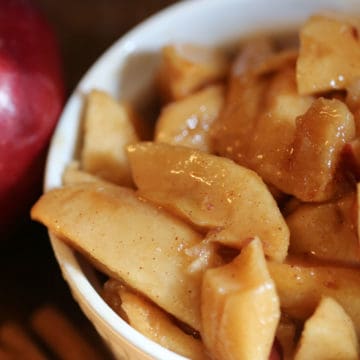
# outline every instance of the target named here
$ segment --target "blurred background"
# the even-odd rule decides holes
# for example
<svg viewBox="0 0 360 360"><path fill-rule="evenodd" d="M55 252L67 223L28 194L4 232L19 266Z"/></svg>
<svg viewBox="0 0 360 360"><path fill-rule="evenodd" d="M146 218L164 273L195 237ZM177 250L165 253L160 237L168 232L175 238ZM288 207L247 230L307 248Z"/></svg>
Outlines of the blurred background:
<svg viewBox="0 0 360 360"><path fill-rule="evenodd" d="M33 0L43 11L53 26L59 40L64 62L66 83L67 83L69 93L90 65L98 58L98 56L123 34L142 21L163 8L177 2L173 0L66 0L59 1L55 0Z"/></svg>
<svg viewBox="0 0 360 360"><path fill-rule="evenodd" d="M0 338L3 324L16 324L21 326L23 330L30 332L29 321L37 310L49 305L54 306L71 321L84 337L98 348L103 359L110 358L92 326L82 314L77 305L73 300L56 263L44 228L26 220L24 225L5 243L0 244ZM84 73L106 48L130 29L159 10L176 2L171 0L63 0L33 0L42 10L51 24L58 38L62 56L67 98ZM49 358L57 358L49 353Z"/></svg>

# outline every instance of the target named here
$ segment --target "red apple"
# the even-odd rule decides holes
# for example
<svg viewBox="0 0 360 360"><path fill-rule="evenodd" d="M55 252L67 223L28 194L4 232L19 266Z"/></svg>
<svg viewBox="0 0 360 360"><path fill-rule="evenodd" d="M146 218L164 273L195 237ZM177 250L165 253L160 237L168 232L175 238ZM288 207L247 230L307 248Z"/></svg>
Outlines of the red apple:
<svg viewBox="0 0 360 360"><path fill-rule="evenodd" d="M44 18L29 0L0 0L0 7L0 239L9 229L10 225L14 225L21 215L25 213L40 191L44 156L49 140L63 105L64 95L60 57L56 40L51 28Z"/></svg>

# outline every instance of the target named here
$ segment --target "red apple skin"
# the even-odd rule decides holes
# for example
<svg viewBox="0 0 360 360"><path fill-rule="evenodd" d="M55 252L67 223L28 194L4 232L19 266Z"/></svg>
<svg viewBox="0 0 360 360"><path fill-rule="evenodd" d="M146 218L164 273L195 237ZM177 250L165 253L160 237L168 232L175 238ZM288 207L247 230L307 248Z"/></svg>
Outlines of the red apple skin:
<svg viewBox="0 0 360 360"><path fill-rule="evenodd" d="M29 0L0 0L0 239L2 239L27 211L41 191L41 182L44 163L44 155L64 102L64 89L60 55L56 39L49 25L41 14Z"/></svg>

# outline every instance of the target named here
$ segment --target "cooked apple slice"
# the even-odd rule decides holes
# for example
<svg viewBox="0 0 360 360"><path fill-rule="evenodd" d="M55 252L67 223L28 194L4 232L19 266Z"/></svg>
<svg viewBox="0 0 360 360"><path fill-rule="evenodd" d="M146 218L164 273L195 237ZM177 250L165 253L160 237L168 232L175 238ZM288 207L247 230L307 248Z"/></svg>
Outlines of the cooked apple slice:
<svg viewBox="0 0 360 360"><path fill-rule="evenodd" d="M360 294L360 270L357 268L350 268L331 266L316 266L298 261L292 261L287 263L268 262L269 271L275 283L280 299L281 307L283 311L296 319L305 320L314 312L317 305L323 296L333 297L344 309L349 315L354 323L357 334L360 335L360 304L359 300Z"/></svg>
<svg viewBox="0 0 360 360"><path fill-rule="evenodd" d="M108 184L104 183L84 183L53 190L44 194L33 207L31 213L32 218L44 224L49 230L85 255L102 271L112 277L122 280L131 287L144 294L161 307L182 321L197 329L200 322L200 305L199 294L201 278L188 272L188 267L194 259L186 254L186 249L193 247L201 241L200 235L189 226L160 209L137 197L132 190Z"/></svg>
<svg viewBox="0 0 360 360"><path fill-rule="evenodd" d="M319 202L331 199L338 193L344 190L346 183L340 170L340 165L343 158L342 154L345 144L353 139L356 131L353 116L345 104L339 100L333 99L318 98L313 101L309 98L303 98L293 93L283 94L275 87L274 106L260 117L256 127L252 130L255 135L248 156L247 164L261 175L265 181L271 183L284 192L295 196L303 202ZM241 159L237 162L241 163Z"/></svg>
<svg viewBox="0 0 360 360"><path fill-rule="evenodd" d="M225 104L219 116L212 126L211 133L213 139L214 149L221 155L229 158L245 166L249 164L247 156L252 139L252 134L256 125L256 121L264 105L264 99L269 82L269 78L259 76L254 73L254 67L263 62L264 58L268 58L271 51L270 45L265 41L261 41L247 47L241 52L236 60L231 73L227 92L225 98Z"/></svg>
<svg viewBox="0 0 360 360"><path fill-rule="evenodd" d="M253 163L249 157L249 148L255 139L254 132L258 117L264 112L264 108L273 107L277 115L280 111L287 116L291 112L296 113L299 103L298 101L286 98L277 105L272 99L277 95L276 91L280 90L281 95L293 95L299 97L296 91L295 75L290 79L288 75L289 71L281 71L295 66L296 54L293 50L276 52L272 42L268 38L262 38L252 39L243 45L234 61L231 70L228 89L225 98L225 106L212 127L211 133L214 140L214 146L217 153L230 158L241 165L249 166ZM286 143L288 131L282 133L281 143ZM273 124L276 120L276 115L274 121L269 117L267 121ZM268 136L264 139L259 139L260 143L272 137ZM287 129L289 124L285 123L282 127ZM277 129L272 133L276 134ZM274 73L276 74L273 80Z"/></svg>
<svg viewBox="0 0 360 360"><path fill-rule="evenodd" d="M289 162L289 176L282 179L283 184L280 188L286 192L294 195L303 201L323 201L331 199L338 189L339 185L335 175L341 160L341 153L346 142L351 141L355 135L355 127L353 116L345 104L335 98L331 100L323 98L318 98L312 104L308 111L303 115L297 118L297 127L293 144L291 150L291 156Z"/></svg>
<svg viewBox="0 0 360 360"><path fill-rule="evenodd" d="M263 242L265 254L271 258L280 261L284 259L287 253L289 237L289 231L274 199L260 177L254 172L236 164L233 161L181 146L173 146L166 144L146 142L132 145L128 147L129 159L135 183L138 187L141 195L150 200L167 208L196 225L209 230L208 239L241 249L248 239L255 236L259 236Z"/></svg>
<svg viewBox="0 0 360 360"><path fill-rule="evenodd" d="M228 71L228 61L225 55L221 52L215 49L193 44L179 43L180 44L168 45L162 49L161 63L159 71L158 80L159 85L163 98L167 101L171 101L181 99L205 86L225 78Z"/></svg>
<svg viewBox="0 0 360 360"><path fill-rule="evenodd" d="M247 157L250 167L260 175L265 182L272 184L281 189L281 182L287 178L287 167L291 146L294 140L296 129L296 118L306 112L313 102L313 98L309 96L299 96L296 89L295 74L294 64L289 64L275 74L270 81L264 99L264 106L258 118L252 134L247 134L251 139L248 153L243 156ZM239 162L241 165L241 158Z"/></svg>
<svg viewBox="0 0 360 360"><path fill-rule="evenodd" d="M356 195L353 193L335 201L321 204L301 204L286 220L290 230L290 246L289 250L290 254L310 255L321 259L341 262L348 265L360 265L360 247L357 232L356 215Z"/></svg>
<svg viewBox="0 0 360 360"><path fill-rule="evenodd" d="M80 170L80 165L78 161L74 161L67 165L67 166L64 171L62 178L63 184L65 185L69 185L78 183L91 182L96 182L103 181L103 180L96 176L86 172L82 170Z"/></svg>
<svg viewBox="0 0 360 360"><path fill-rule="evenodd" d="M309 18L300 31L300 51L297 66L297 81L300 94L310 94L328 91L335 89L345 89L351 82L355 78L360 77L360 45L359 38L360 24L359 20L350 17L328 16L315 15Z"/></svg>
<svg viewBox="0 0 360 360"><path fill-rule="evenodd" d="M280 306L274 283L269 275L260 240L256 238L251 241L231 263L217 268L209 269L204 273L201 296L201 315L202 321L201 334L205 345L214 359L268 360L280 316Z"/></svg>
<svg viewBox="0 0 360 360"><path fill-rule="evenodd" d="M163 142L176 145L182 145L208 152L211 152L212 148L209 132L212 124L219 114L223 104L224 96L224 87L219 85L213 85L199 91L183 99L171 103L163 108L156 124L155 135L155 141L159 142Z"/></svg>
<svg viewBox="0 0 360 360"><path fill-rule="evenodd" d="M306 322L303 330L298 348L295 355L294 360L302 360L315 359L319 360L336 359L356 360L359 359L359 348L356 333L351 319L340 305L333 299L329 297L325 297L321 301L314 313Z"/></svg>
<svg viewBox="0 0 360 360"><path fill-rule="evenodd" d="M84 119L84 134L83 147L81 153L81 168L85 171L114 183L122 185L132 185L125 145L138 141L134 126L130 117L130 113L125 105L119 103L108 94L99 90L93 90L87 95Z"/></svg>
<svg viewBox="0 0 360 360"><path fill-rule="evenodd" d="M119 287L118 292L119 300L125 316L130 325L143 334L166 348L190 359L199 360L209 359L205 354L205 350L201 340L194 338L191 334L187 334L176 325L170 318L168 314L144 297L129 290L124 287Z"/></svg>

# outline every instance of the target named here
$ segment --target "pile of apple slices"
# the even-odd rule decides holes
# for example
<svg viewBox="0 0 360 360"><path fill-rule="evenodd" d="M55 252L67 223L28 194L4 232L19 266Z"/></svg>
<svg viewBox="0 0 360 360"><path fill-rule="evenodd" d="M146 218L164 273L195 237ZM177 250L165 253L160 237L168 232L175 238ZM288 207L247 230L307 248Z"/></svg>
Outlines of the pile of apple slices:
<svg viewBox="0 0 360 360"><path fill-rule="evenodd" d="M45 224L52 233L86 256L95 267L108 276L102 295L114 310L140 332L173 351L192 359L350 359L359 359L360 313L360 253L358 223L360 159L360 20L349 17L315 15L307 20L300 31L300 47L285 47L275 39L253 39L244 44L232 60L223 52L192 45L170 45L164 48L157 81L164 102L153 130L128 104L117 101L103 91L93 90L86 97L80 156L63 173L64 186L45 193L32 208L32 218Z"/></svg>

